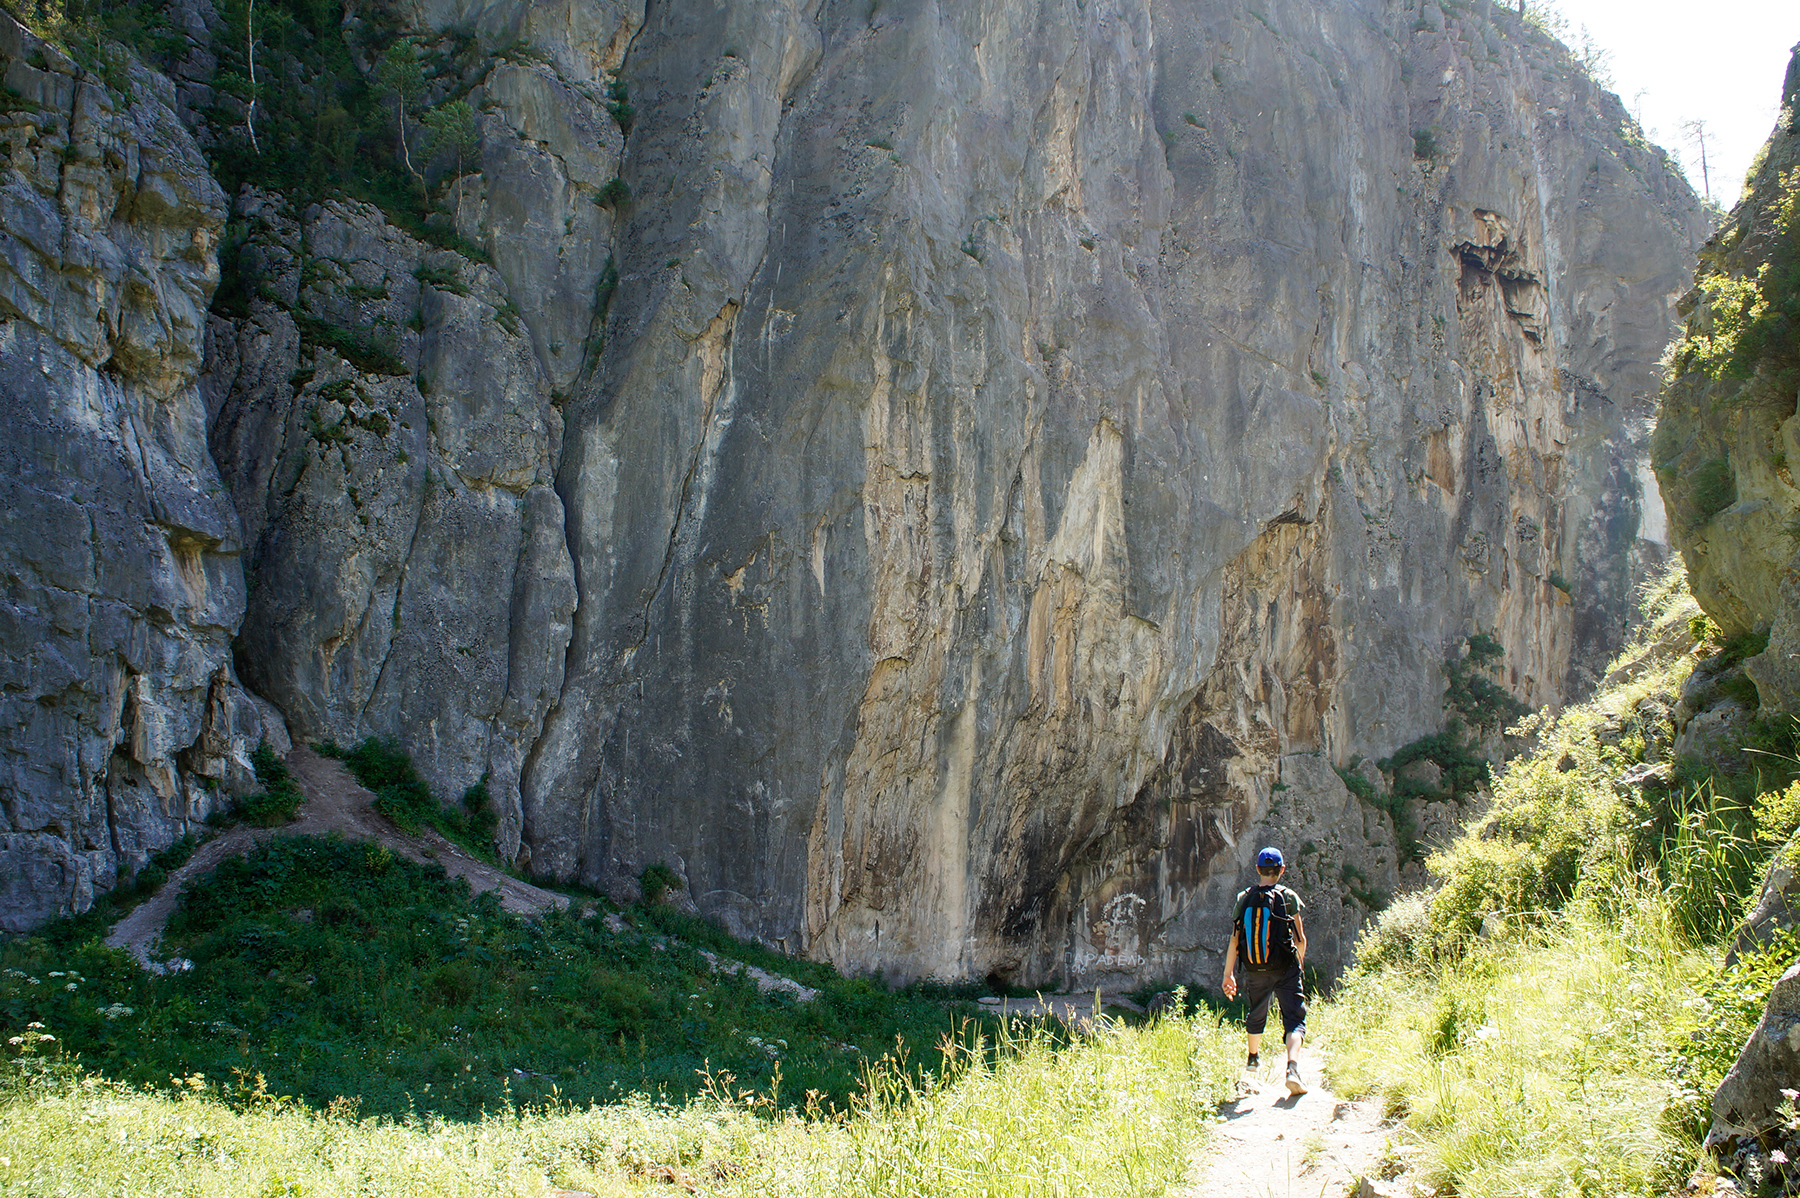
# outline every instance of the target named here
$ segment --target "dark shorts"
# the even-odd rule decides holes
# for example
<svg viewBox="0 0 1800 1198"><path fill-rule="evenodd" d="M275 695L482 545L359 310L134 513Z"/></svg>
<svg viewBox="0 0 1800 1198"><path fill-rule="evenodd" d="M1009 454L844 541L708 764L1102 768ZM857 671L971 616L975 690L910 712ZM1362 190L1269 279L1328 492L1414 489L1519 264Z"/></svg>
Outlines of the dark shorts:
<svg viewBox="0 0 1800 1198"><path fill-rule="evenodd" d="M1284 1027L1284 1039L1297 1031L1304 1032L1306 1013L1301 971L1297 965L1286 972L1243 970L1240 974L1239 995L1247 1005L1245 1029L1248 1034L1263 1034L1272 1000L1278 1000Z"/></svg>

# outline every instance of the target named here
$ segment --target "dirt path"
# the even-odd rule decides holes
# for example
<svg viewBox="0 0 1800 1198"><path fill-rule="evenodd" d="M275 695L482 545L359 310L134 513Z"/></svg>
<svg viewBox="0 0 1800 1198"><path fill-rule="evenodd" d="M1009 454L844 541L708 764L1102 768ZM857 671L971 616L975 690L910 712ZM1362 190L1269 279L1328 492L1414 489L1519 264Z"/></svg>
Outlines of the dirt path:
<svg viewBox="0 0 1800 1198"><path fill-rule="evenodd" d="M1345 1102L1325 1088L1318 1076L1316 1059L1302 1056L1303 1077L1312 1090L1297 1098L1288 1094L1283 1081L1284 1060L1276 1056L1246 1078L1238 1099L1220 1106L1217 1133L1194 1168L1195 1185L1171 1191L1171 1198L1386 1198L1411 1192L1401 1184L1376 1180L1390 1135L1373 1104Z"/></svg>
<svg viewBox="0 0 1800 1198"><path fill-rule="evenodd" d="M172 872L162 887L114 926L104 942L110 946L127 948L148 970L165 973L169 963L158 959L157 946L185 883L206 873L228 857L246 853L258 842L276 836L340 834L351 839L376 841L416 864L435 859L451 876L466 878L475 893L499 890L504 910L527 915L569 905L568 897L520 881L474 857L432 829L406 835L371 807L375 796L357 782L340 761L320 756L301 744L293 747L285 762L305 798L293 822L275 829L235 827L200 846L183 866Z"/></svg>

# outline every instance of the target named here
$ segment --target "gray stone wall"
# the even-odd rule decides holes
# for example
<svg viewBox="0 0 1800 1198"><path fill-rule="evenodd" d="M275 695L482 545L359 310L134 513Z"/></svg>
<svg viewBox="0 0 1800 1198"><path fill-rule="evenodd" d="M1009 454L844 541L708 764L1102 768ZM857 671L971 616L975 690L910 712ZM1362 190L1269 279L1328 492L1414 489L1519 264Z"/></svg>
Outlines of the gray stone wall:
<svg viewBox="0 0 1800 1198"><path fill-rule="evenodd" d="M1340 966L1373 901L1416 878L1387 814L1357 799L1335 772L1442 727L1443 663L1478 629L1500 637L1510 689L1534 705L1581 691L1609 655L1636 571L1648 396L1702 221L1692 193L1565 53L1500 10L1305 3L986 3L422 6L410 20L534 47L492 62L476 88L482 166L455 189L455 223L488 264L422 244L367 206L238 195L251 297L205 326L208 427L248 582L235 637L237 672L306 738L397 736L448 800L484 775L502 810L501 850L525 868L629 895L646 864L667 862L703 911L743 934L889 978L992 976L1018 983L1210 978L1255 845L1279 839L1308 898L1316 964ZM615 83L638 109L628 136L605 108Z"/></svg>

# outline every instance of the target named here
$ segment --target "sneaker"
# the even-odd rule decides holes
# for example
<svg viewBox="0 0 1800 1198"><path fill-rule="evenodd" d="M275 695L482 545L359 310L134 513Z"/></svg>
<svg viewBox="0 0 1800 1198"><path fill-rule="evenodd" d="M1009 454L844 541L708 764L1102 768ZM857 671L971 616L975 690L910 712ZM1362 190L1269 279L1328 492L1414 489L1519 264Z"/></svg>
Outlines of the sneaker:
<svg viewBox="0 0 1800 1198"><path fill-rule="evenodd" d="M1286 1073L1286 1085L1290 1095L1299 1096L1307 1093L1307 1088L1301 1079L1297 1061L1290 1060L1287 1064Z"/></svg>
<svg viewBox="0 0 1800 1198"><path fill-rule="evenodd" d="M1248 1054L1245 1069L1257 1069L1260 1065L1259 1055L1255 1053Z"/></svg>

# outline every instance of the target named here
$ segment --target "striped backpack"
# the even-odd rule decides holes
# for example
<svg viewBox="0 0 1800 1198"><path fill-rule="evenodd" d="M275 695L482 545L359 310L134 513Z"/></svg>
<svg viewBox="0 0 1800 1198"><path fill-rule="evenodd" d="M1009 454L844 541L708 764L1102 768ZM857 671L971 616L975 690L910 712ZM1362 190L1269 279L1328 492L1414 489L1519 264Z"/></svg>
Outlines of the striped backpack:
<svg viewBox="0 0 1800 1198"><path fill-rule="evenodd" d="M1257 885L1244 892L1240 929L1246 967L1257 970L1287 969L1296 963L1292 934L1293 922L1282 887Z"/></svg>

